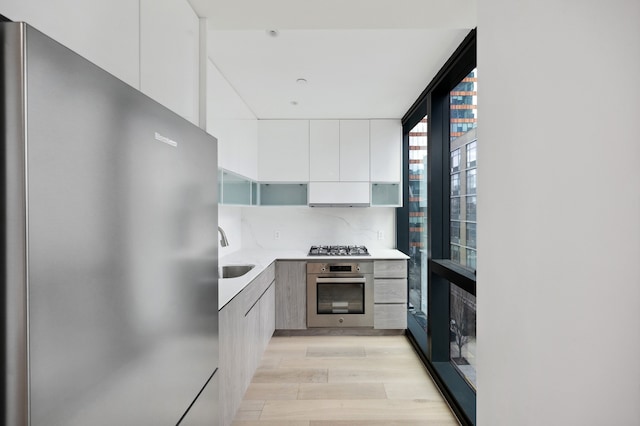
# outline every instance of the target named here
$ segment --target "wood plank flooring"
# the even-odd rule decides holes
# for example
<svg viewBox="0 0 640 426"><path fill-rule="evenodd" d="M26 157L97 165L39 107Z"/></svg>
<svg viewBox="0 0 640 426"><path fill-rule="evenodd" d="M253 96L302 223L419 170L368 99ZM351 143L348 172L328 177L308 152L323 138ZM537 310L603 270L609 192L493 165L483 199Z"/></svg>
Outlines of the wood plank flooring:
<svg viewBox="0 0 640 426"><path fill-rule="evenodd" d="M459 424L410 345L404 336L308 336L280 337L272 338L234 419L233 426L406 426L446 426Z"/></svg>

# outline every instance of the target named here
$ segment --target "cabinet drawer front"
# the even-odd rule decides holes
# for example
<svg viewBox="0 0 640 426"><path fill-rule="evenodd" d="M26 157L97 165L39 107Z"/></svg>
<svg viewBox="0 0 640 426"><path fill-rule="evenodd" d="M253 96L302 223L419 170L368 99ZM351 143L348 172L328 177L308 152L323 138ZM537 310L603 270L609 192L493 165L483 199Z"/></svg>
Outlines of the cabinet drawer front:
<svg viewBox="0 0 640 426"><path fill-rule="evenodd" d="M406 304L383 304L379 305L377 303L374 307L374 329L406 329L407 325L407 319Z"/></svg>
<svg viewBox="0 0 640 426"><path fill-rule="evenodd" d="M407 278L407 260L390 260L385 261L383 260L379 261L377 259L374 263L374 278Z"/></svg>
<svg viewBox="0 0 640 426"><path fill-rule="evenodd" d="M407 303L407 279L374 279L374 303Z"/></svg>
<svg viewBox="0 0 640 426"><path fill-rule="evenodd" d="M268 288L275 278L275 264L273 263L246 286L241 293L241 303L245 313L249 311L257 302L262 295Z"/></svg>

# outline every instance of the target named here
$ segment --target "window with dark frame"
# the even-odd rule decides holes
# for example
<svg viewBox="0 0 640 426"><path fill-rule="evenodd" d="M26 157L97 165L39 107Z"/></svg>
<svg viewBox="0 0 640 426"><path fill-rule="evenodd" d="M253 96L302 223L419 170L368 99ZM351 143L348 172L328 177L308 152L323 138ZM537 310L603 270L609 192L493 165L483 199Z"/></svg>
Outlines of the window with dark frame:
<svg viewBox="0 0 640 426"><path fill-rule="evenodd" d="M409 174L410 153L409 138L419 121L425 123L427 144L421 185L406 180L405 205L397 211L398 248L409 254L409 230L412 225L410 217L409 193L412 186L420 186L421 198L426 197L426 215L421 214L424 240L420 239L427 257L422 260L421 277L414 277L413 287L423 286L426 323L417 321L412 314L410 300L408 319L408 336L412 340L442 391L463 424L475 424L475 298L476 291L475 272L477 260L477 140L475 133L477 126L477 106L476 30L473 30L443 67L403 118L403 131L405 135L405 173Z"/></svg>

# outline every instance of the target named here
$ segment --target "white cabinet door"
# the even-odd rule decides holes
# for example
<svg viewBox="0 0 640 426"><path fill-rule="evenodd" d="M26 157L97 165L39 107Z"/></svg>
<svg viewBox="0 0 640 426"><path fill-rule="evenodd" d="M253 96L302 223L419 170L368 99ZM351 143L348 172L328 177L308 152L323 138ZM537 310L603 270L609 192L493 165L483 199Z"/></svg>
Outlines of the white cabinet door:
<svg viewBox="0 0 640 426"><path fill-rule="evenodd" d="M258 174L258 149L257 120L209 120L207 131L218 139L218 166L255 180L257 180Z"/></svg>
<svg viewBox="0 0 640 426"><path fill-rule="evenodd" d="M369 120L340 120L340 181L347 181L368 182L370 178L369 170L370 158L369 154L370 150L369 145Z"/></svg>
<svg viewBox="0 0 640 426"><path fill-rule="evenodd" d="M207 120L206 131L218 139L218 166L255 180L258 180L258 121L253 114L211 60L207 59L207 72L206 89L207 93L206 110Z"/></svg>
<svg viewBox="0 0 640 426"><path fill-rule="evenodd" d="M370 120L370 149L371 153L370 172L372 182L401 182L402 160L402 126L400 120Z"/></svg>
<svg viewBox="0 0 640 426"><path fill-rule="evenodd" d="M258 120L258 172L259 180L265 182L307 182L309 178L309 120Z"/></svg>
<svg viewBox="0 0 640 426"><path fill-rule="evenodd" d="M137 1L123 0L97 1L75 0L51 0L43 1L3 0L0 5L0 13L14 21L23 21L104 69L139 90L139 6Z"/></svg>
<svg viewBox="0 0 640 426"><path fill-rule="evenodd" d="M309 182L309 205L318 207L325 206L335 206L339 205L350 206L368 206L370 202L369 182Z"/></svg>
<svg viewBox="0 0 640 426"><path fill-rule="evenodd" d="M141 19L140 36L140 57L141 91L178 114L197 125L199 117L199 20L189 3L183 0L140 0Z"/></svg>
<svg viewBox="0 0 640 426"><path fill-rule="evenodd" d="M339 160L340 152L340 129L338 120L310 120L310 181L338 181L340 178Z"/></svg>

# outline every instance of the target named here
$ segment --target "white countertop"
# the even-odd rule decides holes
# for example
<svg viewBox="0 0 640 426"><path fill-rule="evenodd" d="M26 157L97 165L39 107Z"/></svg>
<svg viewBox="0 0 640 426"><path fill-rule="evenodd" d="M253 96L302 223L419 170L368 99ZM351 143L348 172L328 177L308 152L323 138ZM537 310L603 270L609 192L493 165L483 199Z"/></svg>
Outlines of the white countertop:
<svg viewBox="0 0 640 426"><path fill-rule="evenodd" d="M338 259L342 261L355 260L402 260L410 258L403 253L395 249L369 249L370 256L308 256L307 251L297 250L253 249L245 249L224 256L219 259L219 265L250 264L256 265L253 269L241 277L220 279L218 288L219 302L219 309L221 309L272 263L277 260L292 260L315 261L330 260L334 261Z"/></svg>

